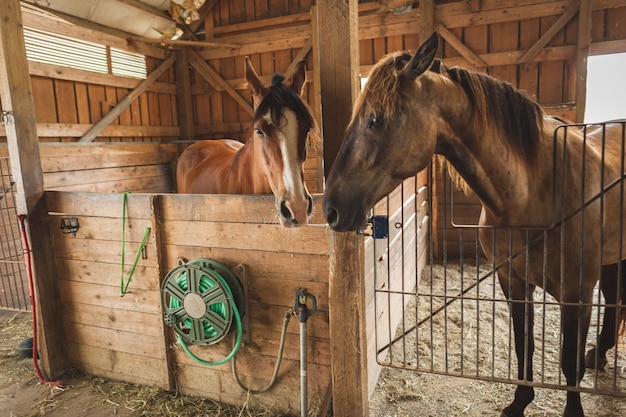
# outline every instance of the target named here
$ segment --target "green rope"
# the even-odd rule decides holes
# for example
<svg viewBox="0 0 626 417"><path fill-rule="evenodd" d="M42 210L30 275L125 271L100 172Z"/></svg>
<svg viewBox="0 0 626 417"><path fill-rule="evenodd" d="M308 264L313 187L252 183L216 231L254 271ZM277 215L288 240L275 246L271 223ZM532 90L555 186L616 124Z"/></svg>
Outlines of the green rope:
<svg viewBox="0 0 626 417"><path fill-rule="evenodd" d="M147 243L147 240L151 230L151 228L147 227L140 245L136 254L135 259L132 265L127 278L125 279L124 269L125 271L125 236L126 222L127 200L127 195L131 193L130 191L123 192L122 231L122 243L121 254L122 258L121 269L120 294L123 297L127 292L131 280L137 264L139 260L139 257Z"/></svg>

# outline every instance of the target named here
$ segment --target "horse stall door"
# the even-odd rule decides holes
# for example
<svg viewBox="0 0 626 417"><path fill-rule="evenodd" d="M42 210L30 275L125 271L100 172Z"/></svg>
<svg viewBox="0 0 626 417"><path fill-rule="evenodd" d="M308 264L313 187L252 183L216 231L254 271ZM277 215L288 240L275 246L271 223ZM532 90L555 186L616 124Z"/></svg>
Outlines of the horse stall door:
<svg viewBox="0 0 626 417"><path fill-rule="evenodd" d="M479 242L480 203L472 193L465 194L457 188L446 171L433 161L423 198L419 192L415 194L416 201L401 206L393 200L412 198L413 184L398 189L376 207L375 214L389 215L389 235L387 239L367 241L366 271L369 281L373 282L368 318L375 326L370 349L375 352L375 362L384 369L371 397L372 410L388 410L391 403L399 414L407 410L436 416L443 410L451 415L486 415L497 412L512 399L516 383L549 389L536 391L538 404L528 406L539 413L549 411L561 415L566 381L559 364L563 341L560 318L561 303L537 286L533 301L525 304L534 311L534 375L519 380L510 310L496 273L506 271L510 263L497 264L486 258ZM625 279L606 280L607 300L597 284L591 302L592 314L585 352L600 343L600 350L608 350L605 362L597 351L591 351L586 360L594 359L596 369L587 369L582 382L573 390L616 397L615 405L626 395L626 341L622 337L614 347L606 341L598 342L605 317L624 307L624 300L616 303L610 294L624 294ZM610 217L616 219L611 233L604 234L603 257L606 263L617 254L626 252L621 236L626 227L623 221L624 175L614 180L607 173L598 193L589 193L578 209L570 213L555 214L553 225L539 230L506 227L481 231L506 239L516 232L528 235L526 247L531 247L554 233L563 222L571 221L597 203L604 209L600 219L591 219L599 227ZM590 140L591 132L608 129L606 124L570 125L559 127L554 135L567 135L571 129L582 129L585 141ZM590 413L594 409L616 415L604 396L584 395L583 402ZM619 122L621 149L604 149L600 158L624 158L626 123ZM509 253L510 260L523 259L529 269L533 263L546 263L542 249L540 259L531 257L526 249L517 248ZM612 264L609 276L626 277L626 264ZM606 334L615 334L619 327L613 320ZM554 183L563 182L563 177L555 171ZM418 371L412 377L400 370ZM559 198L555 195L545 195L546 199ZM456 382L449 377L466 378ZM422 208L432 207L432 214ZM578 185L567 183L565 188ZM562 240L561 245L571 244Z"/></svg>

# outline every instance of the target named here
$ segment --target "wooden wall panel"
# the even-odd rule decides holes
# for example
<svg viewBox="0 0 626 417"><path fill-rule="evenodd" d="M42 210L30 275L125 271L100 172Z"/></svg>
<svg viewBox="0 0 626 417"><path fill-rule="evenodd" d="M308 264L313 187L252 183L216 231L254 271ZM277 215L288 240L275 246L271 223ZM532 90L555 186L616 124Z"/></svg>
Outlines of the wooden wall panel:
<svg viewBox="0 0 626 417"><path fill-rule="evenodd" d="M60 144L51 143L40 146L41 157L45 189L52 190L101 192L121 192L125 191L146 192L172 192L174 188L172 167L177 155L177 149L174 145L160 144L111 144L107 143L77 144L66 143ZM8 156L8 151L6 146L0 146L0 156Z"/></svg>
<svg viewBox="0 0 626 417"><path fill-rule="evenodd" d="M216 367L205 367L194 362L178 348L168 353L168 347L177 345L173 332L163 326L160 296L161 277L178 265L178 258L210 258L231 267L243 263L246 268L250 341L243 345L237 355L238 373L243 382L252 388L263 387L272 376L284 314L293 307L297 288L303 287L318 298L318 310L307 322L308 344L309 402L313 408L321 403L330 378L328 311L328 278L329 230L320 217L315 218L318 223L307 227L284 229L277 222L272 196L182 195L129 194L127 203L128 215L126 233L126 271L147 226L154 226L149 236L145 259L140 258L126 296L120 297L122 199L120 194L46 192L54 222L65 216L76 216L81 226L75 238L56 230L55 251L61 277L62 299L72 365L93 374L176 390L183 393L198 395L241 406L248 400L248 394L234 383L229 363ZM299 410L299 338L298 321L294 316L288 328L283 361L276 386L272 391L254 397L260 404L290 413ZM225 341L212 346L191 348L194 353L206 360L217 360L227 355L231 348L230 336ZM315 210L321 211L321 195L316 195ZM170 375L175 381L175 386L169 387ZM157 235L162 243L156 247Z"/></svg>

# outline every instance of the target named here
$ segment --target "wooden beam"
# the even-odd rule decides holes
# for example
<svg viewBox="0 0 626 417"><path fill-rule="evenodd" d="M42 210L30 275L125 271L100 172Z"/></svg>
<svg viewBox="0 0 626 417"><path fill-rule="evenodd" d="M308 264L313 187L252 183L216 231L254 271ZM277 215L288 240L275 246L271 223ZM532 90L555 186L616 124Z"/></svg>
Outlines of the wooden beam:
<svg viewBox="0 0 626 417"><path fill-rule="evenodd" d="M164 11L158 8L137 0L116 0L122 3L126 4L132 7L143 11L164 19L171 19L170 15Z"/></svg>
<svg viewBox="0 0 626 417"><path fill-rule="evenodd" d="M440 36L444 39L472 65L477 68L482 68L487 67L487 64L476 54L463 44L464 43L460 40L450 31L444 25L439 22L436 22L435 26Z"/></svg>
<svg viewBox="0 0 626 417"><path fill-rule="evenodd" d="M246 111L251 115L253 115L254 111L251 105L226 81L221 77L219 73L212 68L195 50L191 49L189 51L189 62L200 75L212 85L217 85L226 92Z"/></svg>
<svg viewBox="0 0 626 417"><path fill-rule="evenodd" d="M592 0L580 0L578 12L579 17L577 42L576 65L576 92L575 96L576 108L576 123L582 123L584 119L586 104L587 63L590 51L591 39L592 13Z"/></svg>
<svg viewBox="0 0 626 417"><path fill-rule="evenodd" d="M140 84L141 79L109 74L103 74L90 71L30 61L28 62L30 75L45 77L52 79L73 81L81 83L93 84L97 84L105 86L124 88L132 90ZM172 84L161 82L156 82L147 87L147 91L174 95L176 92L176 87Z"/></svg>
<svg viewBox="0 0 626 417"><path fill-rule="evenodd" d="M419 14L420 18L419 27L419 39L421 43L429 37L435 29L435 25L434 14L435 9L434 0L424 0L419 2ZM419 47L416 44L415 48Z"/></svg>
<svg viewBox="0 0 626 417"><path fill-rule="evenodd" d="M309 38L304 45L296 55L288 67L284 72L286 74L291 74L294 68L300 61L304 60L311 50L313 45L312 38Z"/></svg>
<svg viewBox="0 0 626 417"><path fill-rule="evenodd" d="M194 136L193 106L191 92L191 80L189 68L188 48L182 48L176 52L176 62L175 66L177 94L177 102L179 121L180 126L181 140L192 140Z"/></svg>
<svg viewBox="0 0 626 417"><path fill-rule="evenodd" d="M180 136L180 130L179 126L162 126L132 125L108 125L102 132L102 136L109 137L139 137L162 136ZM38 138L55 137L73 137L80 138L93 126L90 124L65 123L37 123L36 128ZM6 129L0 125L0 136L6 136Z"/></svg>
<svg viewBox="0 0 626 417"><path fill-rule="evenodd" d="M27 234L31 247L31 267L33 274L34 292L31 296L35 303L34 310L37 316L38 346L41 368L47 378L55 379L70 368L64 345L65 336L62 321L59 314L62 310L58 289L51 226L44 194L44 182L36 126L36 120L31 81L29 77L19 0L3 0L0 4L0 95L10 157L12 175L15 180L16 192L16 206L18 214L26 216Z"/></svg>
<svg viewBox="0 0 626 417"><path fill-rule="evenodd" d="M175 45L190 46L201 49L204 48L240 48L242 45L215 41L186 40L154 39L145 38L139 37L133 37L133 39L146 43L160 45Z"/></svg>
<svg viewBox="0 0 626 417"><path fill-rule="evenodd" d="M364 250L362 238L353 233L339 233L331 232L330 237L329 286L329 327L331 342L331 366L334 414L343 417L365 417L369 415L368 397L367 342L365 321L364 270ZM317 2L317 26L314 36L318 37L319 70L320 74L325 168L327 174L331 167L341 143L345 129L351 117L352 107L360 91L358 25L358 0L329 0Z"/></svg>
<svg viewBox="0 0 626 417"><path fill-rule="evenodd" d="M578 13L578 1L574 0L564 13L537 41L534 45L525 52L518 62L518 64L522 64L530 62L557 33Z"/></svg>
<svg viewBox="0 0 626 417"><path fill-rule="evenodd" d="M172 52L169 57L131 92L123 99L108 113L85 134L78 142L91 142L113 121L140 95L166 71L174 62L176 55Z"/></svg>

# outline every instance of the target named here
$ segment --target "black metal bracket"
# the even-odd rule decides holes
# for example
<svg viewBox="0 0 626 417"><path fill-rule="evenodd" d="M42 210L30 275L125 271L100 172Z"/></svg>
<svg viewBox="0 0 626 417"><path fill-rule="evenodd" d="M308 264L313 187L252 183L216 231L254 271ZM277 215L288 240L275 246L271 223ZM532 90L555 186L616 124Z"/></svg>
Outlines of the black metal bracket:
<svg viewBox="0 0 626 417"><path fill-rule="evenodd" d="M79 223L77 218L75 217L66 217L61 219L61 222L60 227L62 231L62 233L67 234L72 234L76 238L76 234L79 229Z"/></svg>
<svg viewBox="0 0 626 417"><path fill-rule="evenodd" d="M375 239L384 239L388 237L388 216L384 215L376 215L371 217L368 221L368 226L361 228L357 229L357 234L365 236L371 236Z"/></svg>

